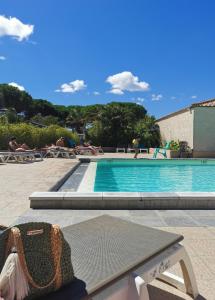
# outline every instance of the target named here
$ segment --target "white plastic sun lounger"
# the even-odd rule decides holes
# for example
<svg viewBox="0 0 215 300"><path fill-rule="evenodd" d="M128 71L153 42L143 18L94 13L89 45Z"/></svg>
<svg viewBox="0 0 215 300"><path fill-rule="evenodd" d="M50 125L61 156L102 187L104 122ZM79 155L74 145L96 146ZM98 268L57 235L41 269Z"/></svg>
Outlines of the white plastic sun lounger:
<svg viewBox="0 0 215 300"><path fill-rule="evenodd" d="M135 152L135 148L127 148L127 153Z"/></svg>
<svg viewBox="0 0 215 300"><path fill-rule="evenodd" d="M75 275L77 279L84 284L87 296L77 298L79 299L108 300L149 300L147 285L156 278L165 282L181 290L190 295L195 299L199 295L194 274L190 260L185 249L180 243L183 238L183 236L147 227L113 217L105 215L93 219L63 228L64 235L71 247L71 257ZM177 263L180 264L184 279L180 278L168 272L168 269ZM46 297L46 299L62 299L60 290L57 297L52 298ZM70 286L74 291L75 282Z"/></svg>
<svg viewBox="0 0 215 300"><path fill-rule="evenodd" d="M57 150L59 149L50 149L48 150L47 150L44 156L45 157L49 157L56 158L60 157L65 158L75 158L75 155L72 153L66 150L61 149Z"/></svg>
<svg viewBox="0 0 215 300"><path fill-rule="evenodd" d="M13 161L19 162L23 162L26 158L28 159L35 160L35 158L31 153L21 152L8 152L4 151L6 152L0 152L0 154L4 156L4 162L8 162L12 160Z"/></svg>
<svg viewBox="0 0 215 300"><path fill-rule="evenodd" d="M139 153L145 152L148 153L148 148L139 148ZM128 153L135 152L135 148L128 148L127 151Z"/></svg>
<svg viewBox="0 0 215 300"><path fill-rule="evenodd" d="M30 152L32 151L28 151L24 153L30 154L29 153L33 156L33 160L37 160L37 158L42 161L43 159L42 153L38 151L34 151Z"/></svg>
<svg viewBox="0 0 215 300"><path fill-rule="evenodd" d="M149 149L147 148L140 148L139 151L140 153L144 152L149 153Z"/></svg>
<svg viewBox="0 0 215 300"><path fill-rule="evenodd" d="M96 147L93 149L89 147L85 147L79 146L79 148L78 146L76 150L79 154L84 155L94 155L93 152L94 150L95 154L95 155L104 154L104 152L102 148L100 147Z"/></svg>
<svg viewBox="0 0 215 300"><path fill-rule="evenodd" d="M0 152L0 156L1 154L3 157L4 162L9 162L10 160L18 162L22 162L26 159L29 159L33 161L36 161L36 159L38 156L40 160L43 160L42 156L40 152L30 151L17 152L3 151L4 152Z"/></svg>
<svg viewBox="0 0 215 300"><path fill-rule="evenodd" d="M121 152L125 153L126 152L126 148L120 147L118 147L117 149L116 147L116 151L117 153Z"/></svg>

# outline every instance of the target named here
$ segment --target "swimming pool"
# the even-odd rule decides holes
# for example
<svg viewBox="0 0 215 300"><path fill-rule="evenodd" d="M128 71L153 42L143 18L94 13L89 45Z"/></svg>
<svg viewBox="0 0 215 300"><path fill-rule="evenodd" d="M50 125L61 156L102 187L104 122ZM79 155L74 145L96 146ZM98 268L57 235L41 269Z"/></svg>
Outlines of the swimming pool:
<svg viewBox="0 0 215 300"><path fill-rule="evenodd" d="M113 159L100 159L97 163L96 173L94 187L94 192L215 192L215 160L142 160L120 159L121 160Z"/></svg>

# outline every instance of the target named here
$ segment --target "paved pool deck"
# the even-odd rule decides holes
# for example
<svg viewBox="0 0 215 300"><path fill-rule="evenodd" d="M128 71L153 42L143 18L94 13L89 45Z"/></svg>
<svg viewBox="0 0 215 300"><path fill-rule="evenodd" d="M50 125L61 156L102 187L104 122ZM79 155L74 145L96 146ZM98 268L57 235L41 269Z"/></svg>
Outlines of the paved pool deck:
<svg viewBox="0 0 215 300"><path fill-rule="evenodd" d="M41 161L30 163L14 163L0 164L0 223L7 225L9 225L12 223L29 208L29 195L36 190L41 191L47 191L67 172L75 165L78 163L78 159L68 159L48 158Z"/></svg>
<svg viewBox="0 0 215 300"><path fill-rule="evenodd" d="M214 289L215 285L215 210L107 210L35 210L29 209L29 202L28 198L31 193L35 191L47 191L67 172L78 163L78 159L54 159L50 158L40 162L25 164L16 164L12 163L4 164L0 164L0 223L7 225L13 224L20 221L41 220L59 224L62 226L73 224L104 214L108 214L138 223L177 233L184 235L184 244L190 256L197 279L198 286L201 296L199 299L215 300L215 293ZM164 290L159 289L164 285L155 281L153 286L149 286L150 297L154 300L176 300L191 299L191 298L171 288L165 286ZM133 157L133 154L120 154L101 155L103 157L122 158ZM180 270L176 267L174 270L178 275ZM144 153L140 157L148 157Z"/></svg>

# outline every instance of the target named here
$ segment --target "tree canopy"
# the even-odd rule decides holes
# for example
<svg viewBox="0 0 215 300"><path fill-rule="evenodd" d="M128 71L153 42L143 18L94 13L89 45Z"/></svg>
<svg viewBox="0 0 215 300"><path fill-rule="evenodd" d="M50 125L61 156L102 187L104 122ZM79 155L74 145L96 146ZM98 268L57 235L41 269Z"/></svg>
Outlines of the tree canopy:
<svg viewBox="0 0 215 300"><path fill-rule="evenodd" d="M141 138L141 142L146 146L158 146L160 141L159 128L155 124L155 117L147 115L146 109L141 105L135 103L125 102L113 102L106 104L99 104L83 106L74 105L74 106L55 105L46 100L40 99L33 99L32 96L27 93L7 84L0 84L0 108L8 108L9 112L8 113L9 123L19 122L19 118L14 118L12 114L14 111L18 113L25 112L25 117L24 121L35 121L45 125L57 124L64 127L66 126L71 128L78 133L85 133L88 139L92 140L93 143L104 146L115 146L123 145L127 146L131 143L133 138L138 136Z"/></svg>

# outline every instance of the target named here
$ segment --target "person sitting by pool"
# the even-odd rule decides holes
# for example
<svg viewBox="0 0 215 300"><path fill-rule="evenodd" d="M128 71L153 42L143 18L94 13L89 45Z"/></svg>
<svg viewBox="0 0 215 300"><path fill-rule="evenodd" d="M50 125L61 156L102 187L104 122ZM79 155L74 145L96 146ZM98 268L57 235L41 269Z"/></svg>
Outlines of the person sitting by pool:
<svg viewBox="0 0 215 300"><path fill-rule="evenodd" d="M136 160L139 153L139 146L140 138L139 137L134 139L133 140L132 142L133 146L134 150L135 148L135 153L134 157Z"/></svg>
<svg viewBox="0 0 215 300"><path fill-rule="evenodd" d="M76 154L73 148L72 149L68 147L66 147L66 139L64 137L60 137L56 142L56 146L54 147L61 149L59 150L64 150L69 152L69 153L74 155Z"/></svg>
<svg viewBox="0 0 215 300"><path fill-rule="evenodd" d="M56 142L56 146L60 147L65 148L65 138L64 137L60 137Z"/></svg>
<svg viewBox="0 0 215 300"><path fill-rule="evenodd" d="M27 147L27 144L23 143L24 144L18 144L16 140L16 137L11 137L8 145L9 146L9 150L13 152L18 152L29 151L33 151L36 149L30 149L28 145Z"/></svg>

